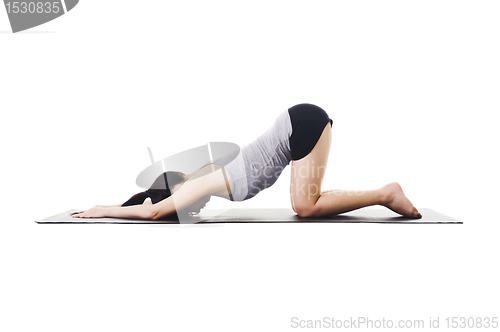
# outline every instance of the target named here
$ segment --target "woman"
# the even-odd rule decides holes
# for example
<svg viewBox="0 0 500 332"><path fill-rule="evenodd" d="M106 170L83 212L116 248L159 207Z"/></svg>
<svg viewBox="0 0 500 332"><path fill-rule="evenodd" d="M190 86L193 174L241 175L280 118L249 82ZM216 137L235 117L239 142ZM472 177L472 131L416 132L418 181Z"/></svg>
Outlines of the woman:
<svg viewBox="0 0 500 332"><path fill-rule="evenodd" d="M321 192L321 185L325 173L331 142L331 131L332 121L324 110L312 104L298 104L279 114L272 127L254 141L241 149L236 157L227 163L223 158L201 167L198 171L188 175L178 172L166 172L159 176L148 191L135 195L122 205L110 206L98 206L74 215L78 218L108 217L149 219L156 220L166 217L180 211L199 212L213 194L236 202L252 198L262 190L268 188L276 181L284 167L291 163L291 172L290 195L292 209L301 217L321 217L334 215L373 205L382 205L406 217L419 218L423 217L404 194L398 183L390 183L377 190L358 192L334 190Z"/></svg>

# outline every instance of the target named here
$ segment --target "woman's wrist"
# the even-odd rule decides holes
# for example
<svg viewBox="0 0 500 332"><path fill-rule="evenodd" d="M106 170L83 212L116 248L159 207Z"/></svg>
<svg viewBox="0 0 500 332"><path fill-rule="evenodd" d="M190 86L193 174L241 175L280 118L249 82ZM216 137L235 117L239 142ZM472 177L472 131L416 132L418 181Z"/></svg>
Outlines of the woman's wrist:
<svg viewBox="0 0 500 332"><path fill-rule="evenodd" d="M105 213L106 217L110 217L112 218L117 216L117 211L115 210L120 208L121 207L112 206L110 207L105 208Z"/></svg>
<svg viewBox="0 0 500 332"><path fill-rule="evenodd" d="M123 205L119 204L117 205L97 205L94 207L101 208L107 208L120 207Z"/></svg>
<svg viewBox="0 0 500 332"><path fill-rule="evenodd" d="M156 215L155 211L152 205L133 205L135 206L117 207L113 207L104 209L104 214L108 217L115 218L148 219L153 219Z"/></svg>

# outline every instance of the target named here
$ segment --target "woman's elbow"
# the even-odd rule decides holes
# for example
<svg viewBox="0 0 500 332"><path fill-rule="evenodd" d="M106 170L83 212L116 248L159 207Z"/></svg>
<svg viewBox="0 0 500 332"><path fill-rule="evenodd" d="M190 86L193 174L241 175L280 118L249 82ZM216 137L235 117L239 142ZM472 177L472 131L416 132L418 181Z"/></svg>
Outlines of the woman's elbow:
<svg viewBox="0 0 500 332"><path fill-rule="evenodd" d="M144 219L155 220L157 220L161 218L162 217L158 210L152 206L145 211Z"/></svg>
<svg viewBox="0 0 500 332"><path fill-rule="evenodd" d="M169 214L156 207L152 206L152 208L150 209L148 209L147 215L145 219L154 220L154 221L159 220L169 215Z"/></svg>

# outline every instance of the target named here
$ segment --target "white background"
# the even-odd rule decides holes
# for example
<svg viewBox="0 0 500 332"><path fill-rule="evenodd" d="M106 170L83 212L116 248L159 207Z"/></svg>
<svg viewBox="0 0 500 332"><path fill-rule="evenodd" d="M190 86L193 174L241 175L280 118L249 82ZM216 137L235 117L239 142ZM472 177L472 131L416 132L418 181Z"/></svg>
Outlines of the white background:
<svg viewBox="0 0 500 332"><path fill-rule="evenodd" d="M493 1L96 1L82 0L71 12L51 22L22 33L12 34L5 10L0 8L1 212L0 237L0 331L290 331L292 317L307 319L366 317L374 319L424 319L440 317L442 329L448 316L499 316L498 255L498 123L500 76L500 3ZM397 180L415 206L431 208L464 221L464 225L262 224L188 227L124 225L38 225L34 221L72 208L121 203L140 190L135 184L135 176L149 164L148 145L158 159L212 141L229 141L243 146L264 132L282 111L302 101L323 107L333 120L333 142L323 189L373 189ZM288 191L290 172L288 167L275 185L249 201L234 203L215 197L206 207L290 207Z"/></svg>

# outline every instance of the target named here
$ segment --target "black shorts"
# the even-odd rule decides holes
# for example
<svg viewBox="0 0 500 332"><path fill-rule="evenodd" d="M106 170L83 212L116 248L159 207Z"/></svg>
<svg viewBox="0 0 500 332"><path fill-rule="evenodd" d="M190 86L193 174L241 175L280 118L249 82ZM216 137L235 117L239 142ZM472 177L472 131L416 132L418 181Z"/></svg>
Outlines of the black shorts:
<svg viewBox="0 0 500 332"><path fill-rule="evenodd" d="M313 149L320 137L328 122L332 126L332 121L323 109L313 104L298 104L288 109L292 126L292 133L289 139L292 160L298 160L308 155L311 150Z"/></svg>

